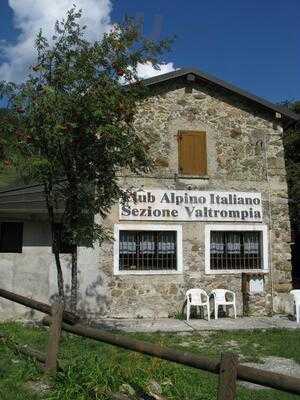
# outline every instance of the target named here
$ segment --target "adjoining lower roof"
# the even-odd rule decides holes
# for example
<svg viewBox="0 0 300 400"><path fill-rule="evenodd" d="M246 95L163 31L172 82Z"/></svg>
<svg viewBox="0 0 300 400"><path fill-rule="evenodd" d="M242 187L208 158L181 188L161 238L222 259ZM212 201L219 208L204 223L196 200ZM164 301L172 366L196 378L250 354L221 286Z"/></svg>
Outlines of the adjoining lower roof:
<svg viewBox="0 0 300 400"><path fill-rule="evenodd" d="M236 94L248 100L258 104L264 108L281 114L288 119L294 121L298 121L300 118L300 116L284 107L279 106L262 98L252 94L229 83L215 77L211 75L204 73L198 69L190 68L183 68L175 71L163 74L150 78L146 79L143 81L146 86L156 85L161 83L179 78L186 76L190 74L195 76L196 80L213 84L232 93Z"/></svg>
<svg viewBox="0 0 300 400"><path fill-rule="evenodd" d="M32 185L24 186L7 188L0 191L0 219L3 215L13 217L19 214L25 215L34 213L35 214L47 215L47 210L43 185L37 184ZM63 211L63 207L60 203L54 212L59 213Z"/></svg>

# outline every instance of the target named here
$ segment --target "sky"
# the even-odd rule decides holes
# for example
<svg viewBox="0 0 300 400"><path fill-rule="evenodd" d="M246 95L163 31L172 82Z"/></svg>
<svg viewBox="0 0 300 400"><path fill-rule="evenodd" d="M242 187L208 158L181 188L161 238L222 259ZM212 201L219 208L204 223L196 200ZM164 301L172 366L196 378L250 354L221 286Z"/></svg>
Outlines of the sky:
<svg viewBox="0 0 300 400"><path fill-rule="evenodd" d="M33 57L32 46L35 35L41 26L45 34L51 36L55 20L62 17L65 11L74 4L83 9L83 21L88 27L88 36L90 40L99 39L104 32L109 30L112 23L121 21L126 14L144 19L144 34L150 38L159 39L176 35L175 41L170 52L164 55L160 73L184 67L194 67L262 97L274 102L300 99L300 0L185 0L16 0L0 0L0 80L9 80L18 81L22 80ZM158 73L150 65L140 66L140 76L148 77Z"/></svg>

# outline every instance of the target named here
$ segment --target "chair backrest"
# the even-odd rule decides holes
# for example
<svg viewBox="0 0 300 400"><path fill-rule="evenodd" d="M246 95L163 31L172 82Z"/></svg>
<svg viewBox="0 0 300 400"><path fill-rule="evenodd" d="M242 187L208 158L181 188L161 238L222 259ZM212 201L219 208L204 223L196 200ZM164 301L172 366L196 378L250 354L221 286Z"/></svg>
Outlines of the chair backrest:
<svg viewBox="0 0 300 400"><path fill-rule="evenodd" d="M291 293L289 294L293 295L295 301L300 302L300 289L295 289L289 292Z"/></svg>
<svg viewBox="0 0 300 400"><path fill-rule="evenodd" d="M225 289L214 289L216 290L212 290L211 293L212 294L214 295L216 301L219 302L226 302L226 294L227 290Z"/></svg>
<svg viewBox="0 0 300 400"><path fill-rule="evenodd" d="M208 296L206 292L202 289L194 288L196 289L189 289L186 293L186 297L188 302L192 305L200 305L207 302L208 298Z"/></svg>

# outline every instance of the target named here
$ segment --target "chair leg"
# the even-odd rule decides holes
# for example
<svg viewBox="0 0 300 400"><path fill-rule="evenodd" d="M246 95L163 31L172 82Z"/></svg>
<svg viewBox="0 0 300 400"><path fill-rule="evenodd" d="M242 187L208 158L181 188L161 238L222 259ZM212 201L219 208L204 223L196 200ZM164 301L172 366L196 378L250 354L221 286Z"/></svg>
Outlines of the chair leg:
<svg viewBox="0 0 300 400"><path fill-rule="evenodd" d="M208 302L207 304L207 318L209 322L210 320L210 307Z"/></svg>
<svg viewBox="0 0 300 400"><path fill-rule="evenodd" d="M235 320L237 316L236 313L236 306L237 305L233 304L234 314L234 316Z"/></svg>
<svg viewBox="0 0 300 400"><path fill-rule="evenodd" d="M187 321L189 321L190 317L190 306L191 305L187 304Z"/></svg>
<svg viewBox="0 0 300 400"><path fill-rule="evenodd" d="M215 305L214 309L215 311L215 319L218 319L218 305Z"/></svg>

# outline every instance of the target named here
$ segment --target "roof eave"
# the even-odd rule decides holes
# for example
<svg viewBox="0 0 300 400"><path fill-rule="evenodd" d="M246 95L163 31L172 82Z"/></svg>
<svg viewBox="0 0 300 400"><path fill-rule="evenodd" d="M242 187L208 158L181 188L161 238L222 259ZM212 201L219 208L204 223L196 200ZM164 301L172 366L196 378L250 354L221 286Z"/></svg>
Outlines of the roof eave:
<svg viewBox="0 0 300 400"><path fill-rule="evenodd" d="M168 73L159 75L154 77L143 80L144 86L150 86L155 85L184 76L190 74L194 74L198 79L210 82L220 87L245 98L262 106L267 109L276 113L276 112L281 114L288 119L296 122L300 120L300 116L285 108L277 105L264 99L237 87L229 83L217 78L213 76L202 72L197 69L193 68L183 68Z"/></svg>

